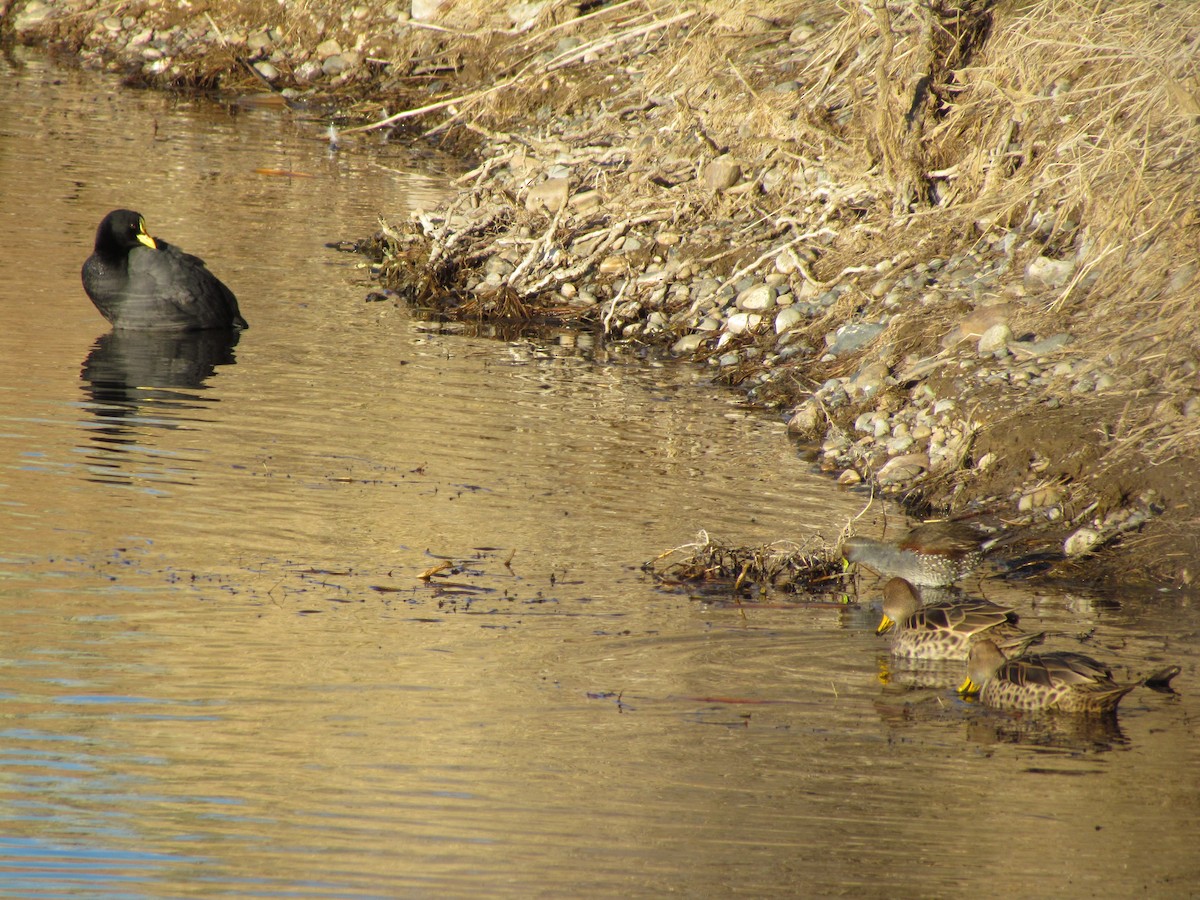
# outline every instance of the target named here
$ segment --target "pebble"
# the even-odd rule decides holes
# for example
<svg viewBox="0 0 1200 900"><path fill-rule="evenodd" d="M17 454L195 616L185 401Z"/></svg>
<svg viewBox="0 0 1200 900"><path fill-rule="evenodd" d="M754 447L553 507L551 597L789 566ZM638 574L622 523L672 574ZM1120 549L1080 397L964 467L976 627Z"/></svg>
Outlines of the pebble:
<svg viewBox="0 0 1200 900"><path fill-rule="evenodd" d="M310 82L316 79L323 74L323 69L319 63L310 60L303 63L295 69L295 73L297 80L302 83Z"/></svg>
<svg viewBox="0 0 1200 900"><path fill-rule="evenodd" d="M1062 499L1064 491L1061 485L1051 485L1038 488L1022 495L1018 501L1017 507L1019 512L1026 512L1047 507L1056 506Z"/></svg>
<svg viewBox="0 0 1200 900"><path fill-rule="evenodd" d="M1065 333L1060 333L1038 341L1014 341L1010 343L1009 348L1015 354L1020 356L1039 357L1048 355L1061 349L1070 343L1072 339L1070 335Z"/></svg>
<svg viewBox="0 0 1200 900"><path fill-rule="evenodd" d="M1084 555L1096 547L1101 541L1101 533L1095 529L1088 527L1082 527L1068 537L1063 543L1063 552L1068 557L1074 557Z"/></svg>
<svg viewBox="0 0 1200 900"><path fill-rule="evenodd" d="M51 11L51 5L40 0L33 0L19 8L12 22L12 26L15 32L22 33L30 30L45 22ZM6 4L5 13L11 13L10 5Z"/></svg>
<svg viewBox="0 0 1200 900"><path fill-rule="evenodd" d="M554 213L567 203L569 192L569 178L550 178L530 188L526 195L525 206L527 211L535 211L543 209Z"/></svg>
<svg viewBox="0 0 1200 900"><path fill-rule="evenodd" d="M570 208L580 215L586 215L600 209L603 204L603 198L600 190L589 190L579 192L571 196L568 201Z"/></svg>
<svg viewBox="0 0 1200 900"><path fill-rule="evenodd" d="M912 481L929 468L930 462L928 455L924 453L916 453L907 455L897 456L889 460L878 472L876 478L880 485L887 486L907 483Z"/></svg>
<svg viewBox="0 0 1200 900"><path fill-rule="evenodd" d="M869 398L880 390L889 374L888 366L880 360L871 360L864 365L853 378L846 383L845 388L850 396L860 398Z"/></svg>
<svg viewBox="0 0 1200 900"><path fill-rule="evenodd" d="M709 162L703 169L701 180L705 187L714 192L727 190L737 184L741 180L742 172L740 165L728 156L723 156Z"/></svg>
<svg viewBox="0 0 1200 900"><path fill-rule="evenodd" d="M745 289L738 294L735 302L737 307L742 310L760 312L775 307L776 289L768 284L759 283Z"/></svg>
<svg viewBox="0 0 1200 900"><path fill-rule="evenodd" d="M339 43L333 39L328 39L317 45L315 49L315 56L322 61L341 54L342 49Z"/></svg>
<svg viewBox="0 0 1200 900"><path fill-rule="evenodd" d="M825 340L830 354L835 357L859 349L872 341L885 330L885 326L880 324L858 323L850 323L840 327L826 336Z"/></svg>
<svg viewBox="0 0 1200 900"><path fill-rule="evenodd" d="M335 54L324 59L321 67L324 74L328 76L333 76L341 74L351 67L351 65L347 57L340 54Z"/></svg>
<svg viewBox="0 0 1200 900"><path fill-rule="evenodd" d="M1072 277L1076 267L1075 261L1071 259L1059 260L1044 256L1039 256L1027 265L1024 275L1024 286L1030 290L1046 290L1058 288L1064 286Z"/></svg>
<svg viewBox="0 0 1200 900"><path fill-rule="evenodd" d="M824 434L826 427L826 418L819 402L810 398L799 405L792 414L787 424L787 429L790 434L808 440L814 440Z"/></svg>
<svg viewBox="0 0 1200 900"><path fill-rule="evenodd" d="M746 332L753 331L762 323L763 317L756 313L739 312L732 315L726 320L725 328L731 334L741 334Z"/></svg>
<svg viewBox="0 0 1200 900"><path fill-rule="evenodd" d="M1001 322L990 327L980 336L977 347L978 353L983 354L995 353L1006 348L1009 341L1012 337L1012 332L1006 323Z"/></svg>
<svg viewBox="0 0 1200 900"><path fill-rule="evenodd" d="M807 318L805 310L796 306L788 306L777 313L774 322L774 328L776 333L780 335L790 331L797 325Z"/></svg>

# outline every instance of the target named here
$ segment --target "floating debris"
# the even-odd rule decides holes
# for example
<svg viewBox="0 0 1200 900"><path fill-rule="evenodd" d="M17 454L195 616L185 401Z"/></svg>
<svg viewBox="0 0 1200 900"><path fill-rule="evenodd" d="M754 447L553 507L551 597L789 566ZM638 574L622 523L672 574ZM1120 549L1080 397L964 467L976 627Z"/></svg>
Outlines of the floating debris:
<svg viewBox="0 0 1200 900"><path fill-rule="evenodd" d="M761 592L769 591L800 594L826 594L845 591L847 583L846 567L835 549L818 540L804 545L789 541L779 541L756 547L731 546L701 531L695 542L668 550L643 565L643 569L663 585L678 585L686 582L727 583L732 591L739 592L754 588Z"/></svg>

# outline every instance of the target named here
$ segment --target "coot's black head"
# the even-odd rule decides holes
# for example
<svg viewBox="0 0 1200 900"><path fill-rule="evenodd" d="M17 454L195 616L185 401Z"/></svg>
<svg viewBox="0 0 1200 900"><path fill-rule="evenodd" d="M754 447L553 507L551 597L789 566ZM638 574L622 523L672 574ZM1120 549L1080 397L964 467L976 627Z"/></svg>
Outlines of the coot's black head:
<svg viewBox="0 0 1200 900"><path fill-rule="evenodd" d="M156 242L146 231L143 217L139 213L124 209L118 209L107 214L98 227L95 243L95 253L101 257L112 258L122 257L128 254L130 250L140 245L153 249L158 249Z"/></svg>

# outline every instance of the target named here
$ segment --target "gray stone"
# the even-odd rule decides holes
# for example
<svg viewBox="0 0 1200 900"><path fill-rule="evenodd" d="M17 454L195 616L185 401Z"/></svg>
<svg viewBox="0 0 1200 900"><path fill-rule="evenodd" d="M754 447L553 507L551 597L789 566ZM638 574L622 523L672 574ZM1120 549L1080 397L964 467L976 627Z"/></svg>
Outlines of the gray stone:
<svg viewBox="0 0 1200 900"><path fill-rule="evenodd" d="M569 193L569 181L565 178L550 178L530 188L526 196L525 207L527 211L536 211L543 208L552 212L556 212L567 202Z"/></svg>
<svg viewBox="0 0 1200 900"><path fill-rule="evenodd" d="M692 353L700 347L709 336L705 333L694 333L685 336L676 341L671 348L672 354L679 355L684 355Z"/></svg>
<svg viewBox="0 0 1200 900"><path fill-rule="evenodd" d="M316 46L315 55L323 61L331 57L341 54L342 50L340 45L335 39L329 39Z"/></svg>
<svg viewBox="0 0 1200 900"><path fill-rule="evenodd" d="M763 317L756 313L739 312L730 316L726 322L726 330L731 334L740 334L749 331L755 330L763 321Z"/></svg>
<svg viewBox="0 0 1200 900"><path fill-rule="evenodd" d="M322 70L326 75L333 76L341 74L351 67L345 56L338 54L330 56L323 61L322 66Z"/></svg>
<svg viewBox="0 0 1200 900"><path fill-rule="evenodd" d="M783 334L789 331L806 318L806 311L800 307L794 306L789 306L779 311L775 318L774 327L777 334Z"/></svg>
<svg viewBox="0 0 1200 900"><path fill-rule="evenodd" d="M776 289L768 284L759 283L743 290L737 295L736 304L739 309L752 312L760 312L771 309L775 306Z"/></svg>
<svg viewBox="0 0 1200 900"><path fill-rule="evenodd" d="M978 353L983 354L994 353L1007 348L1008 343L1012 336L1012 332L1007 324L1002 322L989 327L980 337L978 343Z"/></svg>
<svg viewBox="0 0 1200 900"><path fill-rule="evenodd" d="M1031 290L1046 290L1058 288L1066 284L1074 273L1076 266L1075 261L1071 259L1059 260L1044 256L1039 256L1030 263L1026 268L1024 280L1025 287Z"/></svg>
<svg viewBox="0 0 1200 900"><path fill-rule="evenodd" d="M741 180L742 172L740 165L728 156L722 156L709 162L703 169L702 181L706 188L712 191L722 191L732 187Z"/></svg>
<svg viewBox="0 0 1200 900"><path fill-rule="evenodd" d="M881 334L885 329L885 325L866 323L852 323L842 326L830 334L826 335L826 345L830 354L836 356L857 350L868 344Z"/></svg>
<svg viewBox="0 0 1200 900"><path fill-rule="evenodd" d="M787 424L788 433L810 440L815 440L824 434L826 426L826 418L819 402L810 398L799 405L793 413Z"/></svg>
<svg viewBox="0 0 1200 900"><path fill-rule="evenodd" d="M30 30L40 25L49 17L52 7L40 0L32 0L18 11L12 21L13 30L19 33Z"/></svg>

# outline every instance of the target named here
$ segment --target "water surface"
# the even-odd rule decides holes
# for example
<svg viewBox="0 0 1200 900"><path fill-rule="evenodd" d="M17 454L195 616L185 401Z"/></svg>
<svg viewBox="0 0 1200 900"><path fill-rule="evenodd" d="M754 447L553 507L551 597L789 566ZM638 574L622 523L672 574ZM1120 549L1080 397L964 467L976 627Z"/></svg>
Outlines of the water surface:
<svg viewBox="0 0 1200 900"><path fill-rule="evenodd" d="M323 247L435 202L444 180L435 159L370 139L330 156L320 123L290 113L123 90L107 77L67 70L20 52L0 77L0 305L0 632L4 723L0 723L0 896L109 897L797 896L1187 895L1199 880L1198 623L1192 596L1098 596L987 581L970 586L1016 607L1059 648L1085 647L1127 676L1173 660L1183 666L1174 698L1140 689L1125 700L1117 727L985 713L953 697L960 667L914 668L888 661L871 609L705 602L654 587L639 565L705 530L735 545L833 537L865 501L812 474L773 420L752 413L693 369L594 357L587 335L499 341L445 333L392 304L364 302L371 285L358 260ZM102 214L121 205L142 211L152 232L202 256L235 291L251 327L238 340L113 335L82 293L78 273Z"/></svg>

